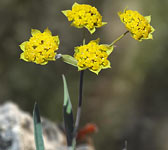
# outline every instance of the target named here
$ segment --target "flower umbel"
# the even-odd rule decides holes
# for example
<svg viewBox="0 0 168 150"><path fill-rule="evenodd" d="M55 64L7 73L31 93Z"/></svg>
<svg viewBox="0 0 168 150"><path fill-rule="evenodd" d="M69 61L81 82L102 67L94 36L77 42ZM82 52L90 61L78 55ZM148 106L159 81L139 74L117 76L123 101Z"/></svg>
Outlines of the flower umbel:
<svg viewBox="0 0 168 150"><path fill-rule="evenodd" d="M33 29L31 31L32 37L28 40L30 41L26 41L21 44L20 47L23 52L22 54L21 52L20 58L28 62L33 62L37 64L44 65L48 63L48 61L55 61L56 51L58 49L59 43L59 37L57 36L52 36L51 32L47 27L42 34L39 30Z"/></svg>
<svg viewBox="0 0 168 150"><path fill-rule="evenodd" d="M110 68L110 63L108 59L107 61L108 56L109 56L113 49L114 48L107 45L99 45L99 39L95 40L93 40L88 43L87 45L83 45L81 46L75 47L75 51L74 56L77 61L78 70L83 70L88 69L93 72L97 74L103 69Z"/></svg>
<svg viewBox="0 0 168 150"><path fill-rule="evenodd" d="M96 8L86 4L82 4L74 3L73 7L72 5L72 10L68 10L62 11L64 15L68 18L68 21L72 21L72 23L71 25L76 27L79 28L83 28L83 27L87 28L90 32L91 34L95 32L96 28L99 28L106 24L106 22L102 22L102 17Z"/></svg>
<svg viewBox="0 0 168 150"><path fill-rule="evenodd" d="M142 41L144 39L153 39L152 33L154 32L154 28L150 25L151 17L152 16L147 16L145 17L141 15L141 14L136 11L130 10L126 10L122 13L123 12L119 12L118 14L121 20L125 25L126 27L132 35L132 36L135 40Z"/></svg>

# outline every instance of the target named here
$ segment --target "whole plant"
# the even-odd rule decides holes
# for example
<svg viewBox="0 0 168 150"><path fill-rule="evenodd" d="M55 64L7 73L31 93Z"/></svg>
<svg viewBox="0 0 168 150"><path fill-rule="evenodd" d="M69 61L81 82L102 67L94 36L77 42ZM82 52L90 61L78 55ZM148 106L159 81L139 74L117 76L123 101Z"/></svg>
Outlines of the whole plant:
<svg viewBox="0 0 168 150"><path fill-rule="evenodd" d="M88 70L98 75L102 70L111 68L111 65L109 57L112 53L115 48L115 44L120 40L127 34L130 34L132 38L140 42L147 39L153 39L153 33L155 29L150 25L151 20L151 16L145 16L145 17L138 12L133 10L126 9L122 12L118 12L118 15L122 23L125 25L126 31L113 41L108 44L100 44L102 38L93 39L87 43L85 41L87 37L83 36L83 44L74 47L74 55L61 54L59 50L59 46L60 40L63 44L63 41L59 39L58 35L54 36L48 27L42 32L36 29L31 30L31 36L29 40L24 42L20 44L20 48L22 51L19 58L25 61L34 63L38 65L47 65L51 61L57 61L55 60L60 59L64 62L77 68L80 74L80 80L77 113L74 121L73 112L65 76L63 74L64 94L63 110L64 112L64 127L67 139L67 143L68 149L72 150L76 149L76 141L78 129L80 121L83 97L83 83L84 71ZM73 27L78 28L84 30L84 32L88 32L92 35L100 28L105 26L108 22L102 22L103 18L97 8L87 4L82 4L74 3L71 10L63 10L62 12ZM37 150L44 150L44 144L42 134L42 128L41 124L39 111L37 103L35 103L33 114L34 122L34 131L36 147Z"/></svg>

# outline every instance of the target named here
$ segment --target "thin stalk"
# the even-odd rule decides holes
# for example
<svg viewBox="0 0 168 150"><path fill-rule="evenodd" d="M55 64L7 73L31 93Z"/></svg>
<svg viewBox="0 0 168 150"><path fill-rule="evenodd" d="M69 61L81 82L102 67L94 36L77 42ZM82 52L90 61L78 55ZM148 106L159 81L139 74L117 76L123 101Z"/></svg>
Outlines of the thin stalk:
<svg viewBox="0 0 168 150"><path fill-rule="evenodd" d="M80 72L80 77L79 92L78 104L77 113L76 120L74 130L74 139L76 136L79 125L81 114L82 102L83 88L83 82L84 70L83 70L81 71Z"/></svg>
<svg viewBox="0 0 168 150"><path fill-rule="evenodd" d="M83 82L84 70L81 70L80 72L80 76L79 91L78 105L76 117L76 122L75 123L73 135L74 135L74 140L76 138L77 132L79 125L81 114L82 103L83 89ZM85 34L86 34L84 29L83 32L83 45L85 45Z"/></svg>
<svg viewBox="0 0 168 150"><path fill-rule="evenodd" d="M121 39L130 31L127 31L124 33L115 40L110 44L110 48L112 46Z"/></svg>

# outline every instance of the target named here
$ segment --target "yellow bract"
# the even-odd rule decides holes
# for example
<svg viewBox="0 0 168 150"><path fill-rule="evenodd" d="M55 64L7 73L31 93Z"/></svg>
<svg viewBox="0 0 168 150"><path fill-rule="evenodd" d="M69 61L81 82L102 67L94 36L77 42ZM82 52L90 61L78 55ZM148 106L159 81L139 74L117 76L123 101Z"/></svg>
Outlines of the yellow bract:
<svg viewBox="0 0 168 150"><path fill-rule="evenodd" d="M76 27L79 28L83 28L83 27L87 28L90 32L91 34L95 32L96 28L100 28L102 26L106 24L106 22L102 22L102 17L95 7L93 7L89 5L83 4L79 4L75 3L72 7L72 10L68 10L62 11L64 15L68 18L68 21L72 21L72 24L71 25Z"/></svg>
<svg viewBox="0 0 168 150"><path fill-rule="evenodd" d="M113 48L114 47L110 47L107 45L99 45L99 39L95 40L93 40L88 43L87 45L84 45L76 47L75 46L75 50L74 57L77 61L78 70L84 70L88 68L91 71L97 74L103 69L110 68L110 63L107 59L111 52L112 52Z"/></svg>
<svg viewBox="0 0 168 150"><path fill-rule="evenodd" d="M136 11L129 10L125 10L122 14L122 12L119 12L118 14L121 20L125 25L128 30L129 30L132 35L133 38L139 41L142 41L144 39L153 39L152 33L154 32L154 29L150 24L151 17L149 16L145 16L147 17L142 16L141 14Z"/></svg>
<svg viewBox="0 0 168 150"><path fill-rule="evenodd" d="M39 30L34 29L33 28L31 32L32 36L29 40L30 41L26 41L21 44L20 47L22 49L23 53L21 53L20 58L28 62L33 62L37 64L44 65L48 63L48 61L55 61L56 51L58 49L59 43L59 37L57 36L52 36L52 35L49 29L47 27L42 34Z"/></svg>

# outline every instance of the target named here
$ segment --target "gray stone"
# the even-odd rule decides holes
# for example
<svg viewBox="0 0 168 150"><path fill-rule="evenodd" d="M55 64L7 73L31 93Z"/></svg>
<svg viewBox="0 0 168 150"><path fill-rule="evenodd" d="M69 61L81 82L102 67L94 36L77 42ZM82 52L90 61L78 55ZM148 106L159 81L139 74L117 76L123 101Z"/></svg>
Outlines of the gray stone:
<svg viewBox="0 0 168 150"><path fill-rule="evenodd" d="M31 115L19 109L17 105L13 103L9 102L0 107L0 150L35 150L34 136L33 121ZM57 125L50 121L46 119L42 118L43 133L45 148L45 150L66 150L66 139L64 134ZM77 148L79 150L93 150L93 146L83 145L82 145Z"/></svg>

